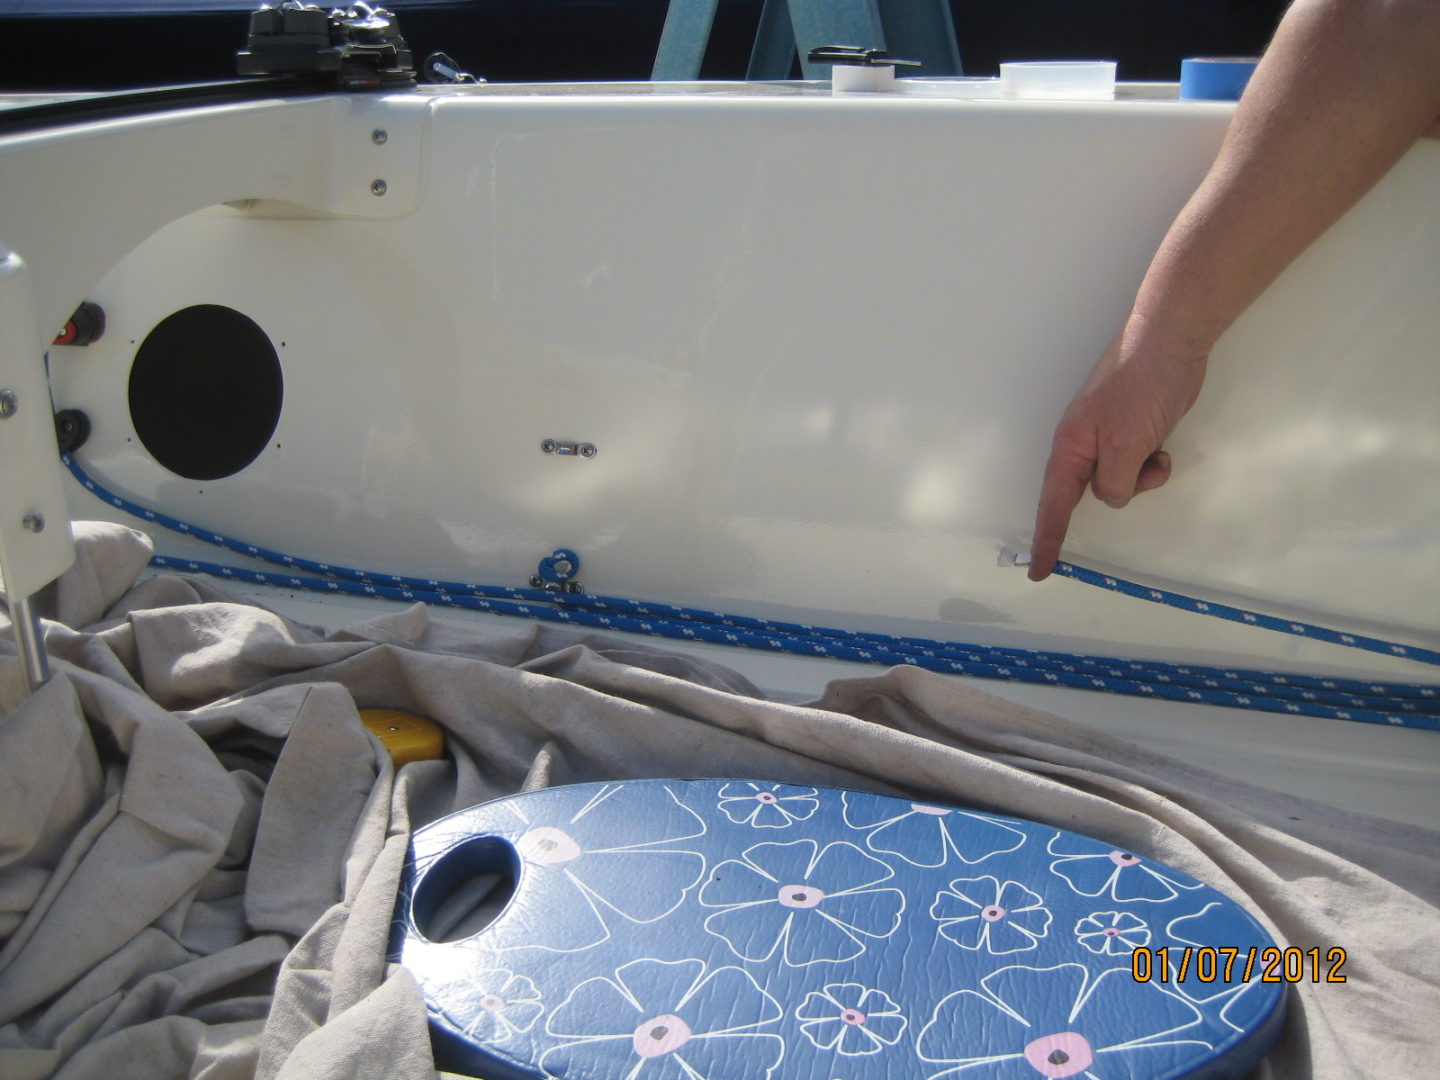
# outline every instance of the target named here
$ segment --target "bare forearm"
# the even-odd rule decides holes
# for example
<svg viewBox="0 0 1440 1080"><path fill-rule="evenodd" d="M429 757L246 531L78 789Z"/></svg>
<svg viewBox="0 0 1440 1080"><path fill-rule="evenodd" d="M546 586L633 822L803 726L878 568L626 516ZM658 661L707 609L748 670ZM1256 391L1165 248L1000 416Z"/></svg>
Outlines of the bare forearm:
<svg viewBox="0 0 1440 1080"><path fill-rule="evenodd" d="M1170 229L1147 273L1128 319L1056 426L1037 510L1030 576L1039 581L1049 574L1063 544L1070 518L1087 486L1112 507L1124 506L1134 494L1163 485L1172 465L1162 445L1198 397L1213 344L1284 268L1354 204L1440 116L1440 0L1295 0L1240 104L1214 166Z"/></svg>
<svg viewBox="0 0 1440 1080"><path fill-rule="evenodd" d="M1165 237L1137 296L1131 330L1168 350L1201 356L1281 271L1363 195L1440 116L1440 0L1297 0L1282 22L1238 109L1215 165Z"/></svg>

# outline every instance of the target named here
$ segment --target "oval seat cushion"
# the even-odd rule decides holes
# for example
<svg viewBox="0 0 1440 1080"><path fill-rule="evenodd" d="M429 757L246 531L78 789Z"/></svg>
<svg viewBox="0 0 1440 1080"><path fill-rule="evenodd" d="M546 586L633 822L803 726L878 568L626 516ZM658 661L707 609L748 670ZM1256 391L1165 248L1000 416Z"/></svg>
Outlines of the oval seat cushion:
<svg viewBox="0 0 1440 1080"><path fill-rule="evenodd" d="M1243 1076L1263 1057L1282 1019L1285 985L1261 979L1271 939L1252 915L1214 889L1142 855L1051 826L982 812L851 791L732 779L686 779L573 785L521 794L464 810L416 832L396 921L395 954L424 988L440 1065L491 1080L556 1077L590 1080L963 1080L1160 1080ZM503 899L489 924L478 896Z"/></svg>

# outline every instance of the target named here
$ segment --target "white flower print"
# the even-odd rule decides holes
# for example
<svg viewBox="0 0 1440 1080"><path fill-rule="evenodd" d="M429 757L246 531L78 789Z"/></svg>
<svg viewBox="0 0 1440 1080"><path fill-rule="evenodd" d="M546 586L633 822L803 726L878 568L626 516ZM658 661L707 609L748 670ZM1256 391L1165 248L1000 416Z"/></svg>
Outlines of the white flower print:
<svg viewBox="0 0 1440 1080"><path fill-rule="evenodd" d="M948 889L938 892L930 910L931 916L938 922L941 935L963 948L999 955L1035 949L1040 939L1046 936L1052 917L1039 895L1016 881L1001 882L992 875L952 881Z"/></svg>
<svg viewBox="0 0 1440 1080"><path fill-rule="evenodd" d="M609 939L611 921L620 917L635 923L657 922L680 906L687 891L704 875L705 861L701 853L674 845L706 834L704 821L667 788L668 800L657 807L652 789L615 784L587 793L583 803L567 805L557 800L545 803L546 820L521 820L530 827L514 842L522 874L538 881L529 887L545 890L551 906L567 916L546 920L539 936L530 936L504 948L538 948L556 952L576 952ZM638 836L638 840L617 843L615 838ZM522 811L507 805L508 810L520 817Z"/></svg>
<svg viewBox="0 0 1440 1080"><path fill-rule="evenodd" d="M978 863L991 856L1016 850L1024 844L1027 835L1004 821L984 815L942 806L916 802L896 813L896 800L846 792L842 797L845 821L852 829L869 830L865 843L875 852L894 855L915 866L937 867L945 864L953 856L968 864Z"/></svg>
<svg viewBox="0 0 1440 1080"><path fill-rule="evenodd" d="M481 1043L504 1043L518 1033L528 1032L544 1009L541 993L529 978L501 968L484 968L470 972L439 989L434 995L447 1017L453 1017L455 1011L452 999L457 992L464 992L464 1004L470 1020L462 1026L466 1034Z"/></svg>
<svg viewBox="0 0 1440 1080"><path fill-rule="evenodd" d="M1051 872L1064 879L1077 894L1093 897L1104 895L1117 902L1138 900L1158 903L1173 900L1181 890L1201 889L1201 882L1185 882L1179 873L1166 867L1157 868L1133 853L1116 849L1108 849L1096 842L1088 853L1058 850L1056 845L1064 834L1058 832L1047 845L1047 852L1058 857L1050 865ZM1066 844L1087 844L1085 838L1071 835Z"/></svg>
<svg viewBox="0 0 1440 1080"><path fill-rule="evenodd" d="M803 1033L816 1047L846 1056L871 1055L896 1044L904 1032L908 1022L893 999L883 992L857 983L837 983L827 985L820 991L810 993L795 1013Z"/></svg>
<svg viewBox="0 0 1440 1080"><path fill-rule="evenodd" d="M785 1053L782 1037L758 1029L777 1022L784 1011L743 969L727 966L710 971L702 960L666 961L643 959L624 964L610 977L593 977L576 986L547 1019L546 1032L564 1043L545 1050L539 1062L547 1077L583 1075L599 1080L720 1080L736 1076L735 1061L745 1061L745 1075L756 1080L768 1080Z"/></svg>
<svg viewBox="0 0 1440 1080"><path fill-rule="evenodd" d="M1283 987L1278 984L1265 984L1257 977L1246 980L1243 973L1248 965L1254 974L1262 966L1249 962L1249 948L1267 948L1273 943L1255 928L1253 944L1245 942L1232 916L1220 902L1211 901L1198 911L1172 920L1165 926L1165 934L1182 946L1204 948L1216 941L1224 942L1236 951L1234 958L1218 955L1216 960L1217 976L1211 983L1199 981L1200 964L1189 964L1185 980L1179 980L1175 964L1171 966L1171 987L1186 998L1207 1010L1218 1009L1218 1019L1236 1031L1249 1030L1261 1022L1261 1017L1276 1006L1276 998L1283 998ZM1224 964L1229 961L1231 980L1223 978Z"/></svg>
<svg viewBox="0 0 1440 1080"><path fill-rule="evenodd" d="M1175 1037L1201 1023L1201 1013L1192 1005L1150 983L1135 983L1128 968L1111 968L1091 977L1081 964L1065 963L1046 968L1016 966L999 969L980 980L980 990L958 990L942 999L915 1044L920 1060L942 1067L928 1075L928 1080L952 1077L962 1080L1061 1080L1068 1077L1100 1078L1183 1075L1214 1047L1209 1042Z"/></svg>
<svg viewBox="0 0 1440 1080"><path fill-rule="evenodd" d="M757 828L785 828L793 822L808 820L820 805L816 788L800 788L777 784L759 784L747 781L726 783L719 792L718 807L733 823L750 825Z"/></svg>
<svg viewBox="0 0 1440 1080"><path fill-rule="evenodd" d="M715 866L698 895L700 906L719 909L704 920L705 930L725 940L737 957L750 961L766 961L783 946L783 962L790 966L851 960L865 952L864 938L885 938L900 926L906 898L899 889L875 887L895 875L889 866L848 842L834 842L821 847L814 839L787 843L762 843L745 850L742 861L728 860Z"/></svg>
<svg viewBox="0 0 1440 1080"><path fill-rule="evenodd" d="M1133 914L1126 912L1109 911L1105 912L1096 912L1078 921L1075 927L1075 933L1079 944L1093 953L1105 955L1127 955L1137 948L1148 945L1151 933L1146 922Z"/></svg>

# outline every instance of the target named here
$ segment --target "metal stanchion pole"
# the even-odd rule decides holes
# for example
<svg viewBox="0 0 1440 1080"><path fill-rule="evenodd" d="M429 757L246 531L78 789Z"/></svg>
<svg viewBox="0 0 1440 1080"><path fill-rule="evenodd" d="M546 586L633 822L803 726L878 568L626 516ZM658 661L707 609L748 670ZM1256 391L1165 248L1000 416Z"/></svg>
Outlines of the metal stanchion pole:
<svg viewBox="0 0 1440 1080"><path fill-rule="evenodd" d="M39 617L30 597L10 599L10 613L17 645L29 689L32 693L50 678L50 670Z"/></svg>

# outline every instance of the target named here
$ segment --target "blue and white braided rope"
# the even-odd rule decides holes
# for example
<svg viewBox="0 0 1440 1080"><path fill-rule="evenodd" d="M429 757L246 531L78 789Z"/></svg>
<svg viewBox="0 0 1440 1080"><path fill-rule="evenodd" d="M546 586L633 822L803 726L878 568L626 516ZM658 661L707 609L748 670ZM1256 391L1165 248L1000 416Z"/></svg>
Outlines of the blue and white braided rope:
<svg viewBox="0 0 1440 1080"><path fill-rule="evenodd" d="M259 584L431 604L617 631L878 664L916 666L945 673L1398 726L1440 730L1440 689L1427 685L1279 674L1245 669L1172 664L988 646L844 630L622 598L405 577L308 560L203 529L116 495L91 478L69 454L63 461L81 485L117 509L180 534L286 569L277 573L156 555L153 565ZM1062 562L1056 572L1099 587L1217 617L1440 665L1440 653L1257 614L1145 587Z"/></svg>
<svg viewBox="0 0 1440 1080"><path fill-rule="evenodd" d="M1362 650L1409 659L1432 665L1440 665L1440 652L1417 646L1401 644L1363 635L1347 633L1305 622L1279 618L1212 601L1205 601L1174 592L1141 585L1069 563L1060 562L1055 565L1055 573L1095 586L1136 598L1212 617Z"/></svg>

